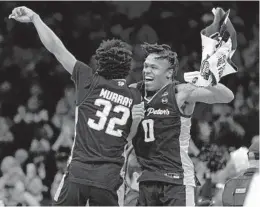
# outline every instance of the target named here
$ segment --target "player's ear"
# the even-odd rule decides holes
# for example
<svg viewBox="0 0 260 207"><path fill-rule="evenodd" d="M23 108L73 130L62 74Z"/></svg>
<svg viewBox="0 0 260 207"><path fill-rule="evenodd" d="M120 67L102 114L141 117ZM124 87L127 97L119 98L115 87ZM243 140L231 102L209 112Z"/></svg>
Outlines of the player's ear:
<svg viewBox="0 0 260 207"><path fill-rule="evenodd" d="M173 69L168 69L167 74L166 78L167 76L167 79L172 79L173 75Z"/></svg>

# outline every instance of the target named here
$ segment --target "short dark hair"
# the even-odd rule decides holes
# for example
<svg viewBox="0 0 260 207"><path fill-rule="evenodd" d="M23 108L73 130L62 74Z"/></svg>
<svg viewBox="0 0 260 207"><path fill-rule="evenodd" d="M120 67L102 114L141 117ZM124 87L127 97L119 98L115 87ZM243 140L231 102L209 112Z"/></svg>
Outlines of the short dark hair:
<svg viewBox="0 0 260 207"><path fill-rule="evenodd" d="M151 54L156 54L160 56L155 59L167 59L169 62L171 66L170 68L173 69L173 78L172 76L173 80L177 74L177 73L179 66L179 62L177 57L177 53L172 51L171 47L169 45L163 44L160 45L156 43L157 44L150 44L145 42L145 43L141 45L142 49L145 51L146 55L146 57Z"/></svg>
<svg viewBox="0 0 260 207"><path fill-rule="evenodd" d="M97 73L107 79L124 79L129 73L131 65L132 57L132 53L128 44L118 39L113 39L109 40L104 40L100 45L96 52L95 58L97 61L98 66Z"/></svg>

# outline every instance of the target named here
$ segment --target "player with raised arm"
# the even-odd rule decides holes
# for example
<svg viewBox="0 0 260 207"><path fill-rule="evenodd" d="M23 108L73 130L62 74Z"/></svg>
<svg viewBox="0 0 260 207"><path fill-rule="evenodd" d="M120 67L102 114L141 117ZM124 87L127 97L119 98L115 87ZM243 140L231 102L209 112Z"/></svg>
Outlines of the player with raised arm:
<svg viewBox="0 0 260 207"><path fill-rule="evenodd" d="M194 190L196 185L195 180L194 167L192 162L188 155L188 151L190 139L191 117L196 103L199 102L210 104L219 103L228 103L232 101L234 97L233 92L221 83L211 84L204 87L200 87L190 83L179 83L174 79L178 69L178 63L177 54L171 50L170 46L166 45L150 44L143 44L142 46L147 55L144 64L143 72L144 76L144 82L135 85L141 91L145 90L144 105L145 117L140 124L136 135L132 141L139 163L142 167L143 171L139 179L139 196L137 205L142 206L195 206ZM208 61L215 61L215 56L212 56L213 59L208 59ZM213 83L212 73L210 77ZM216 55L220 55L218 51ZM218 70L217 66L214 70Z"/></svg>
<svg viewBox="0 0 260 207"><path fill-rule="evenodd" d="M228 88L220 83L214 86L208 87L198 87L191 84L177 84L171 80L178 68L178 63L177 56L167 45L152 45L146 44L142 45L149 55L147 57L144 63L145 86L146 94L144 98L145 106L145 117L139 126L137 134L133 140L133 144L139 161L144 171L140 178L140 188L138 205L152 206L159 205L181 206L189 205L194 206L194 195L195 179L193 163L188 155L188 151L190 139L191 116L193 112L196 102L201 102L210 104L219 103L228 103L233 100L234 95Z"/></svg>
<svg viewBox="0 0 260 207"><path fill-rule="evenodd" d="M86 65L75 58L65 47L60 40L42 20L38 15L30 9L25 7L19 7L14 9L9 17L21 22L32 22L34 25L43 44L57 59L72 76L76 89L75 136L70 157L68 161L68 168L54 197L54 205L71 206L85 206L88 200L90 206L94 205L105 206L118 206L118 200L117 191L122 182L120 172L124 162L123 152L132 121L131 112L135 104L138 105L141 101L141 95L137 90L126 86L125 79L130 69L132 54L125 42L118 40L114 40L103 41L100 45L95 54L98 64L98 68L96 72Z"/></svg>

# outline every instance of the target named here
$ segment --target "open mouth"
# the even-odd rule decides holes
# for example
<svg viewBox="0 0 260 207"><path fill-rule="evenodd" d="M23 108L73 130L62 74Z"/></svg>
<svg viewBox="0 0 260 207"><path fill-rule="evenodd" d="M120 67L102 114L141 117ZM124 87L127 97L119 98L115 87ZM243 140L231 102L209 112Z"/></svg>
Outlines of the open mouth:
<svg viewBox="0 0 260 207"><path fill-rule="evenodd" d="M145 77L145 82L152 82L154 79L151 77Z"/></svg>

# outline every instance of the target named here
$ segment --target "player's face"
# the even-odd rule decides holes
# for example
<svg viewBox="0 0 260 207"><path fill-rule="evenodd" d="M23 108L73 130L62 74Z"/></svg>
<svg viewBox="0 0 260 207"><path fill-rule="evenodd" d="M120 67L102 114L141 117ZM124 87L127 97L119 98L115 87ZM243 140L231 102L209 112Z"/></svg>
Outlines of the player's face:
<svg viewBox="0 0 260 207"><path fill-rule="evenodd" d="M145 86L147 91L156 91L160 89L171 81L172 73L173 72L170 68L170 64L168 60L166 59L157 59L155 58L160 57L156 54L150 54L146 59L144 63L143 73L145 82Z"/></svg>

